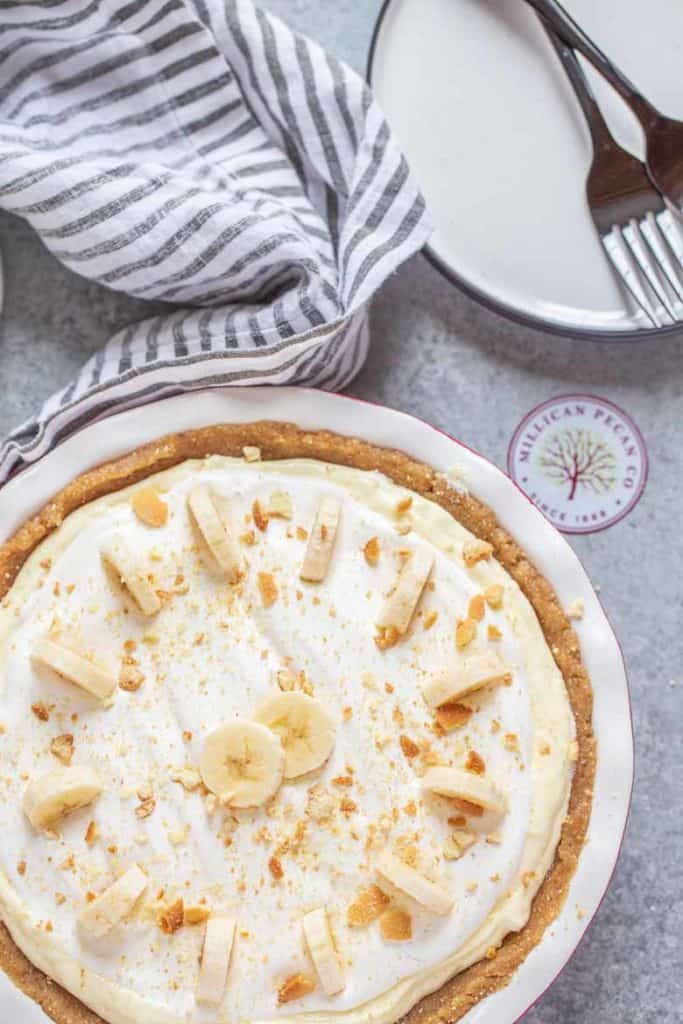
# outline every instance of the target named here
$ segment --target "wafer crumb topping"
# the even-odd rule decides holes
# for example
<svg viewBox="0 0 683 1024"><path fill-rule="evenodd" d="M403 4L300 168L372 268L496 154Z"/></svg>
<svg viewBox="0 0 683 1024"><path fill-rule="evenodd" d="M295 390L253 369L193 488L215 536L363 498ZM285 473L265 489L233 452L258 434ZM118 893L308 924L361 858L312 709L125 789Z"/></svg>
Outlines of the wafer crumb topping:
<svg viewBox="0 0 683 1024"><path fill-rule="evenodd" d="M463 547L463 558L466 566L473 567L481 561L489 559L493 552L493 546L488 542L476 538L466 541Z"/></svg>
<svg viewBox="0 0 683 1024"><path fill-rule="evenodd" d="M157 490L152 486L136 491L132 499L132 508L138 519L146 525L155 528L161 528L167 523L169 514L168 507Z"/></svg>
<svg viewBox="0 0 683 1024"><path fill-rule="evenodd" d="M392 907L384 912L380 919L380 929L382 936L386 941L395 942L404 942L412 939L412 918L408 912L397 907Z"/></svg>
<svg viewBox="0 0 683 1024"><path fill-rule="evenodd" d="M359 892L356 898L347 910L347 924L353 928L364 928L380 917L383 912L390 904L390 898L376 885L372 884Z"/></svg>
<svg viewBox="0 0 683 1024"><path fill-rule="evenodd" d="M278 989L277 996L277 1001L280 1006L303 998L316 990L316 982L308 975L301 973L296 973L285 980Z"/></svg>

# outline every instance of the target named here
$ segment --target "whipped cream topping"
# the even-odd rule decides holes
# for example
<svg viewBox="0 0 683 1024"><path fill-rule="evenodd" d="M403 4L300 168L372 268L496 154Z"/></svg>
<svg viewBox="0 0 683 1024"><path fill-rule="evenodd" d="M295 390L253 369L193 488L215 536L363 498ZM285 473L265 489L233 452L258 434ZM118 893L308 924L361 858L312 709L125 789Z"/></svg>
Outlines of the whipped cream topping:
<svg viewBox="0 0 683 1024"><path fill-rule="evenodd" d="M410 493L379 474L304 460L264 463L214 457L187 463L77 510L28 560L0 610L0 910L15 940L33 962L112 1024L315 1020L387 1024L524 925L556 848L571 789L574 724L564 684L529 601L494 558L466 568L461 551L471 535L439 506L417 495L399 521L395 509ZM253 810L211 809L201 789L189 792L170 777L179 769L198 766L205 736L223 721L250 720L259 704L277 689L277 674L286 669L301 677L336 721L336 742L328 762L308 776L284 782L273 802ZM496 650L512 673L512 683L467 698L474 714L462 729L439 734L420 684L465 656L454 643L455 622L466 615L470 600L495 582L505 588L501 609L488 608L468 651ZM361 888L378 881L374 866L382 852L416 846L422 867L456 900L452 913L436 917L407 897L399 902L412 918L412 939L387 943L377 925L351 929L345 914ZM21 812L27 781L58 766L49 743L64 732L74 735L74 764L92 765L105 784L98 802L62 820L58 836L36 832ZM432 761L463 767L472 749L485 761L486 776L508 799L504 817L467 820L479 839L456 861L443 856L455 812L449 800L424 792L420 775ZM187 926L168 936L157 925L158 910L177 898L238 919L225 1002L217 1012L197 1006L195 995L203 928ZM56 628L117 675L126 643L146 680L134 693L119 689L106 707L31 658L41 638ZM409 635L393 648L377 649L375 624L401 564L401 551L429 547L436 563ZM233 533L241 537L249 572L236 589L218 571L188 514L187 495L199 482L228 499ZM316 978L302 937L302 917L318 907L326 907L346 976L345 990L328 998L319 987L299 1001L278 1006L277 989L298 971ZM150 876L145 900L132 917L101 940L86 936L76 921L90 894L98 894L135 862ZM115 535L145 559L167 597L157 617L144 619L103 568L100 548ZM341 501L340 525L326 579L320 584L302 583L299 573L311 524L325 494ZM158 530L142 524L131 507L134 492L154 485L169 507L168 522ZM291 496L293 519L272 518L262 533L251 520L254 500L267 507L274 490ZM278 598L265 608L257 577L265 571L277 582ZM311 788L335 804L331 820L316 820ZM362 550L373 536L380 540L377 565L369 565ZM154 806L146 818L135 812L151 793ZM85 831L94 820L99 838L88 844ZM47 722L31 711L32 704L48 710ZM488 625L497 626L502 638L488 640ZM277 856L281 878L271 870Z"/></svg>

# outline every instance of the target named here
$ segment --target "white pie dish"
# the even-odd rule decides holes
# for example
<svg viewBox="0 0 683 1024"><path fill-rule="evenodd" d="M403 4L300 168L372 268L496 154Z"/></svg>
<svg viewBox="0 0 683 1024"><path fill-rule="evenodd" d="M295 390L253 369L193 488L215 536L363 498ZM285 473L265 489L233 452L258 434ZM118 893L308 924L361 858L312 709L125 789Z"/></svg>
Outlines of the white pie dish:
<svg viewBox="0 0 683 1024"><path fill-rule="evenodd" d="M627 684L621 652L590 582L567 543L502 472L466 447L424 423L406 415L328 393L291 389L210 390L167 399L140 409L127 411L84 429L4 487L0 513L0 543L66 483L95 464L120 455L165 434L222 422L240 422L267 419L291 421L306 429L327 429L360 437L376 445L398 448L444 472L456 465L461 478L476 496L493 507L501 522L518 541L554 587L564 606L579 598L584 601L586 614L578 629L586 665L591 675L595 694L594 723L599 753L593 813L588 841L563 912L505 990L479 1004L466 1019L477 1024L512 1024L543 993L574 951L605 894L619 852L629 806L633 764L633 745ZM0 1017L21 1024L45 1024L45 1015L0 975Z"/></svg>

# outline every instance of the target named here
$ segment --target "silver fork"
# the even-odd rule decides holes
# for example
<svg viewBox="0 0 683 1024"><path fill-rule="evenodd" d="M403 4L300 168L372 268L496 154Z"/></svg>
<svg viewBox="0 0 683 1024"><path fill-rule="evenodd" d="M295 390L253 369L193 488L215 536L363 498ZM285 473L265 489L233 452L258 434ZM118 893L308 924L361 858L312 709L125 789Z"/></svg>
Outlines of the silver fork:
<svg viewBox="0 0 683 1024"><path fill-rule="evenodd" d="M661 196L651 183L644 164L617 144L613 138L575 53L541 17L547 33L562 62L588 122L593 144L594 155L586 186L589 207L599 235L610 260L631 295L653 326L666 326L683 321L683 241L674 217Z"/></svg>
<svg viewBox="0 0 683 1024"><path fill-rule="evenodd" d="M656 109L626 76L598 47L558 0L527 0L566 43L588 60L613 87L639 120L645 136L647 169L655 186L670 204L676 216L683 221L683 122L665 116Z"/></svg>

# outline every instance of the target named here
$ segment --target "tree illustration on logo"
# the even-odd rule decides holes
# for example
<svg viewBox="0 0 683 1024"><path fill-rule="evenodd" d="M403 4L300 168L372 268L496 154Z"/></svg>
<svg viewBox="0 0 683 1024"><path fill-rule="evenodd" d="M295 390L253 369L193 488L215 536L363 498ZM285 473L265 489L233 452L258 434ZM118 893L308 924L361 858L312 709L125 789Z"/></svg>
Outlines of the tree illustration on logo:
<svg viewBox="0 0 683 1024"><path fill-rule="evenodd" d="M573 501L579 486L596 494L607 494L617 482L616 472L617 462L612 450L603 439L584 429L568 429L555 434L546 441L539 455L539 465L549 479L569 486L568 500Z"/></svg>

